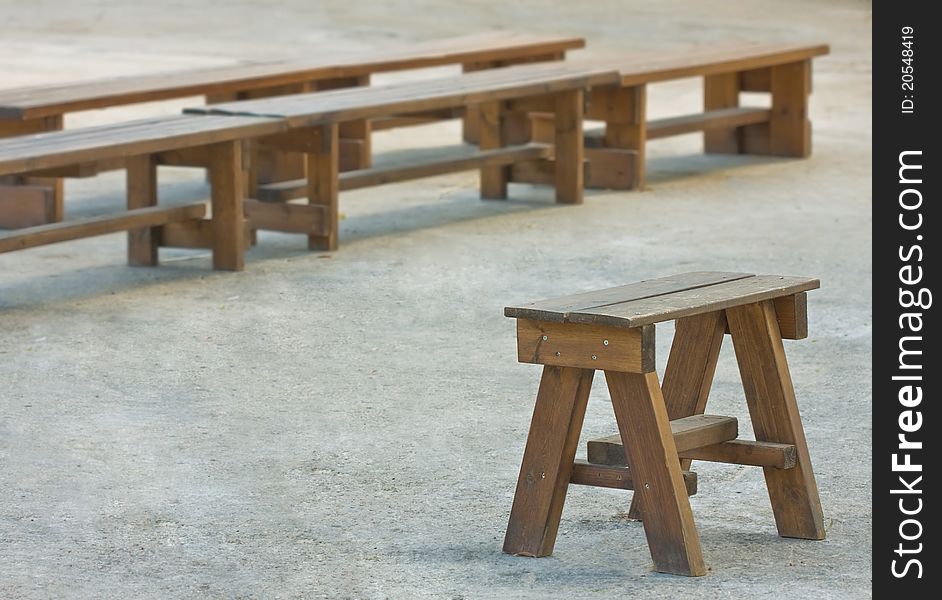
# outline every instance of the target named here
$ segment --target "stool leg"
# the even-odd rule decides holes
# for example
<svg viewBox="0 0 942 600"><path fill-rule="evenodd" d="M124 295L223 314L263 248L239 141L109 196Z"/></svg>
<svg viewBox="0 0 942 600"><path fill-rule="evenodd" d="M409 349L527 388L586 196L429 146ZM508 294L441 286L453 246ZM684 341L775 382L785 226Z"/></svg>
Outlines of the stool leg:
<svg viewBox="0 0 942 600"><path fill-rule="evenodd" d="M244 200L245 196L243 183L244 177L241 141L219 143L211 147L209 168L211 187L213 245L213 265L216 270L240 271L244 269L244 235L245 229Z"/></svg>
<svg viewBox="0 0 942 600"><path fill-rule="evenodd" d="M669 421L703 413L709 396L722 343L725 336L726 320L723 310L676 320L674 336L664 375L662 387ZM642 519L640 496L634 494L629 512L629 518ZM689 470L691 462L688 458L681 461L681 470Z"/></svg>
<svg viewBox="0 0 942 600"><path fill-rule="evenodd" d="M129 209L135 209L156 206L158 202L157 187L157 166L153 155L127 157L126 164L127 192L127 205ZM147 228L128 230L128 264L134 266L156 266L158 262L158 240L156 228Z"/></svg>
<svg viewBox="0 0 942 600"><path fill-rule="evenodd" d="M502 551L511 554L537 557L548 556L552 554L585 413L594 370L567 367L545 366L538 393Z"/></svg>
<svg viewBox="0 0 942 600"><path fill-rule="evenodd" d="M824 539L823 514L779 328L773 303L767 302L742 306L725 310L728 320L747 401L757 440L790 444L796 447L797 463L792 469L765 468L764 473L778 530L781 536L811 539Z"/></svg>
<svg viewBox="0 0 942 600"><path fill-rule="evenodd" d="M605 371L618 426L631 470L636 494L640 496L646 513L643 524L656 571L681 575L700 576L706 573L698 535L684 484L677 452L656 373L641 374Z"/></svg>

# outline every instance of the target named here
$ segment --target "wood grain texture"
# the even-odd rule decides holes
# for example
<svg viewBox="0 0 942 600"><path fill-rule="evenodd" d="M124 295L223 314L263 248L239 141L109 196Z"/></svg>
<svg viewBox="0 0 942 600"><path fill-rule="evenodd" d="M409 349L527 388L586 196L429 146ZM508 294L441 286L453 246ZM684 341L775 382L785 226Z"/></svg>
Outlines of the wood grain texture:
<svg viewBox="0 0 942 600"><path fill-rule="evenodd" d="M127 209L135 209L156 206L158 202L157 189L157 165L152 155L128 157L126 164L127 198ZM128 230L128 264L134 266L156 266L158 262L158 244L159 240L156 229L149 227Z"/></svg>
<svg viewBox="0 0 942 600"><path fill-rule="evenodd" d="M736 109L739 105L739 77L737 72L727 72L704 77L704 108L705 112ZM736 127L704 129L704 152L709 153L736 154L742 151L738 131Z"/></svg>
<svg viewBox="0 0 942 600"><path fill-rule="evenodd" d="M823 513L781 337L772 302L767 301L729 308L726 312L756 440L794 445L796 453L796 466L791 469L764 468L764 473L779 534L783 536L811 539L824 539Z"/></svg>
<svg viewBox="0 0 942 600"><path fill-rule="evenodd" d="M242 153L242 144L237 141L215 144L211 150L210 174L213 233L213 267L218 270L239 271L244 269L245 230L243 200L245 196Z"/></svg>
<svg viewBox="0 0 942 600"><path fill-rule="evenodd" d="M501 150L506 144L505 138L506 130L503 124L504 114L500 102L496 101L479 103L478 108L477 133L479 140L479 146L482 151ZM509 178L509 171L507 165L496 165L480 168L480 193L482 199L498 200L507 198L507 186Z"/></svg>
<svg viewBox="0 0 942 600"><path fill-rule="evenodd" d="M605 373L620 433L626 452L627 461L633 471L633 480L645 510L644 528L656 571L691 576L700 576L706 574L700 543L683 480L678 456L656 373L637 374L606 371Z"/></svg>
<svg viewBox="0 0 942 600"><path fill-rule="evenodd" d="M770 69L772 100L772 117L769 124L770 146L769 150L772 155L804 158L811 155L811 123L808 117L808 102L811 91L811 60L775 66Z"/></svg>
<svg viewBox="0 0 942 600"><path fill-rule="evenodd" d="M307 153L308 203L313 206L318 206L323 208L325 234L312 234L308 236L308 246L310 250L333 251L338 248L339 240L339 132L337 123L322 127L320 134L321 145L317 152Z"/></svg>
<svg viewBox="0 0 942 600"><path fill-rule="evenodd" d="M207 208L202 204L192 204L175 207L152 207L123 212L116 215L107 215L67 221L20 229L4 235L0 235L0 253L15 251L55 243L125 231L138 228L159 226L172 222L203 218Z"/></svg>
<svg viewBox="0 0 942 600"><path fill-rule="evenodd" d="M534 57L558 56L568 50L584 47L584 40L576 37L534 35L503 31L446 38L363 52L339 54L321 53L314 59L245 63L237 65L85 81L77 83L35 86L0 91L0 119L22 119L111 106L207 94L217 101L236 92L296 83L343 77L354 77L376 73L478 61L511 61Z"/></svg>
<svg viewBox="0 0 942 600"><path fill-rule="evenodd" d="M738 436L738 420L733 417L699 414L693 416L681 418L670 421L670 427L678 453L731 440ZM590 463L613 466L627 466L625 454L620 435L616 434L591 440L587 444L587 458Z"/></svg>
<svg viewBox="0 0 942 600"><path fill-rule="evenodd" d="M329 232L327 207L320 205L281 203L271 203L247 200L244 203L245 214L250 224L251 229L262 230L267 230L318 236L326 236Z"/></svg>
<svg viewBox="0 0 942 600"><path fill-rule="evenodd" d="M681 451L680 456L684 459L691 459L781 469L789 469L795 467L797 460L796 447L792 444L785 444L736 439L713 445Z"/></svg>
<svg viewBox="0 0 942 600"><path fill-rule="evenodd" d="M56 201L53 189L46 185L6 184L0 183L0 229L16 229L56 222Z"/></svg>
<svg viewBox="0 0 942 600"><path fill-rule="evenodd" d="M617 370L629 372L648 372L655 370L655 331L653 326L634 329L619 329L517 319L518 361L526 363Z"/></svg>
<svg viewBox="0 0 942 600"><path fill-rule="evenodd" d="M511 554L538 557L552 554L565 499L571 477L576 449L583 422L594 370L547 366L544 370L530 427L502 551Z"/></svg>
<svg viewBox="0 0 942 600"><path fill-rule="evenodd" d="M577 460L574 463L570 481L571 484L627 490L633 490L634 486L629 468L625 466L613 466L601 464L594 464L590 461ZM685 470L683 476L685 488L689 497L697 493L697 474Z"/></svg>
<svg viewBox="0 0 942 600"><path fill-rule="evenodd" d="M201 219L167 224L156 228L160 247L213 249L213 224L211 219ZM246 250L252 243L252 236L246 220L243 241Z"/></svg>
<svg viewBox="0 0 942 600"><path fill-rule="evenodd" d="M615 287L584 292L550 299L531 302L515 306L505 307L504 313L507 317L556 322L566 322L572 312L585 312L611 305L660 296L755 276L747 273L735 273L703 271L686 273L642 281Z"/></svg>
<svg viewBox="0 0 942 600"><path fill-rule="evenodd" d="M580 88L558 94L556 98L555 125L555 169L556 203L579 204L583 202L584 185L583 92Z"/></svg>

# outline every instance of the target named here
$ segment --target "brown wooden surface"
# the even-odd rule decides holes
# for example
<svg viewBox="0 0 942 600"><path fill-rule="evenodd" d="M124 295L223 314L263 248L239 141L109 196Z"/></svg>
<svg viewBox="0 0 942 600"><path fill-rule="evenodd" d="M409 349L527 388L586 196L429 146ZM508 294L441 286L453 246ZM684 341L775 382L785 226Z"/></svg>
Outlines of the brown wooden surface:
<svg viewBox="0 0 942 600"><path fill-rule="evenodd" d="M623 466L613 466L601 464L597 464L577 459L574 463L570 480L571 484L629 490L634 490L630 468ZM686 471L682 473L685 487L688 496L696 495L697 490L697 477L695 473Z"/></svg>
<svg viewBox="0 0 942 600"><path fill-rule="evenodd" d="M584 97L582 89L575 89L558 94L555 103L555 169L556 203L579 204L583 203L584 181L584 165L583 110Z"/></svg>
<svg viewBox="0 0 942 600"><path fill-rule="evenodd" d="M213 224L211 219L201 219L167 224L156 228L160 247L213 249ZM252 235L248 228L247 220L243 237L244 249L248 249L252 243Z"/></svg>
<svg viewBox="0 0 942 600"><path fill-rule="evenodd" d="M645 161L646 143L648 135L646 118L647 108L647 88L643 85L629 87L612 86L595 88L591 93L589 105L589 118L605 121L600 145L605 148L633 151L632 164L629 170L630 176L627 188L621 188L617 179L605 182L607 187L619 189L642 189L645 181ZM596 163L594 170L605 167Z"/></svg>
<svg viewBox="0 0 942 600"><path fill-rule="evenodd" d="M316 152L307 153L308 204L323 207L324 224L326 232L322 235L312 234L308 236L308 248L314 250L335 251L339 242L339 209L338 205L339 187L338 181L339 163L339 133L337 124L323 126L320 133L320 146Z"/></svg>
<svg viewBox="0 0 942 600"><path fill-rule="evenodd" d="M769 153L773 155L805 158L810 156L812 148L811 139L811 125L808 115L808 100L811 93L811 60L806 60L798 62L771 67L772 116L769 126Z"/></svg>
<svg viewBox="0 0 942 600"><path fill-rule="evenodd" d="M315 205L284 203L269 203L246 199L244 203L245 213L252 229L269 230L319 236L326 236L329 232L327 225L327 209L323 206Z"/></svg>
<svg viewBox="0 0 942 600"><path fill-rule="evenodd" d="M735 110L739 107L740 81L738 72L726 72L704 77L704 111L708 113L722 110L729 111ZM738 154L741 150L739 132L736 127L704 129L704 149L705 153Z"/></svg>
<svg viewBox="0 0 942 600"><path fill-rule="evenodd" d="M207 208L202 204L192 204L175 207L153 207L124 212L114 215L106 215L37 226L22 229L0 236L0 253L25 249L55 243L125 231L132 229L157 226L173 222L203 218Z"/></svg>
<svg viewBox="0 0 942 600"><path fill-rule="evenodd" d="M528 144L485 151L480 151L464 146L453 148L437 148L432 151L425 149L419 152L397 152L392 156L377 155L372 167L355 171L341 172L339 176L339 190L345 191L475 169L487 166L502 166L550 157L554 154L552 146L544 144ZM305 197L308 189L305 179L258 186L257 199L267 202L280 202Z"/></svg>
<svg viewBox="0 0 942 600"><path fill-rule="evenodd" d="M773 303L781 334L784 339L798 340L808 338L807 292L802 292L791 296L775 298Z"/></svg>
<svg viewBox="0 0 942 600"><path fill-rule="evenodd" d="M747 278L694 289L690 289L660 296L615 304L581 312L574 311L569 314L568 321L574 323L593 324L620 327L635 327L719 310L727 308L776 298L818 288L821 284L814 278L761 275Z"/></svg>
<svg viewBox="0 0 942 600"><path fill-rule="evenodd" d="M631 372L649 372L655 369L655 332L653 327L622 329L536 321L525 319L517 319L518 358L519 362L598 369L607 369Z"/></svg>
<svg viewBox="0 0 942 600"><path fill-rule="evenodd" d="M734 439L738 436L738 423L736 418L723 416L698 414L693 416L681 418L670 421L670 427L678 453L705 446L709 446ZM627 465L620 434L614 434L606 437L590 440L587 444L587 456L588 462L602 465L623 466Z"/></svg>
<svg viewBox="0 0 942 600"><path fill-rule="evenodd" d="M811 539L824 539L825 535L821 505L793 387L772 302L767 301L729 308L726 312L751 418L757 440L794 445L797 459L795 467L791 469L764 468L764 473L779 534L783 536Z"/></svg>
<svg viewBox="0 0 942 600"><path fill-rule="evenodd" d="M702 271L686 273L642 281L620 286L598 290L594 290L505 308L503 313L508 317L557 322L566 322L571 312L592 310L614 304L635 300L639 300L745 278L754 276L752 274Z"/></svg>
<svg viewBox="0 0 942 600"><path fill-rule="evenodd" d="M502 550L511 554L539 557L552 554L569 483L593 377L594 370L549 366L545 366L542 377L518 479L512 508Z"/></svg>
<svg viewBox="0 0 942 600"><path fill-rule="evenodd" d="M157 186L157 166L152 155L129 157L126 162L127 198L127 209L136 209L154 206L158 205ZM128 230L128 264L136 266L156 266L158 261L158 244L159 240L155 229L151 227Z"/></svg>
<svg viewBox="0 0 942 600"><path fill-rule="evenodd" d="M789 469L795 467L797 460L796 447L792 444L782 444L771 442L762 442L738 439L679 452L681 458L745 465L782 469Z"/></svg>
<svg viewBox="0 0 942 600"><path fill-rule="evenodd" d="M644 528L656 571L697 577L706 574L699 539L685 488L675 445L656 373L637 374L606 371L606 377L619 429L632 471L637 494L641 497L645 512Z"/></svg>
<svg viewBox="0 0 942 600"><path fill-rule="evenodd" d="M726 134L724 130L770 121L771 111L767 109L747 107L739 107L711 110L704 113L667 118L649 121L647 127L647 139L657 139L701 131L707 132L708 138L714 132Z"/></svg>
<svg viewBox="0 0 942 600"><path fill-rule="evenodd" d="M148 154L276 133L285 129L284 123L274 119L216 116L172 115L93 127L45 133L17 138L0 138L0 175L22 173L118 157Z"/></svg>
<svg viewBox="0 0 942 600"><path fill-rule="evenodd" d="M209 170L211 189L213 233L213 267L218 270L239 271L244 269L245 228L243 202L245 197L243 167L242 144L236 140L217 144L210 150L211 162Z"/></svg>
<svg viewBox="0 0 942 600"><path fill-rule="evenodd" d="M375 73L476 61L494 61L551 56L584 46L584 40L576 37L545 36L507 32L490 32L410 44L406 46L340 55L320 54L314 59L255 63L107 79L99 79L83 82L0 90L0 119L23 119L102 107L198 95L223 96L234 92L323 79L360 76Z"/></svg>
<svg viewBox="0 0 942 600"><path fill-rule="evenodd" d="M612 68L587 66L577 67L569 63L549 63L506 67L429 80L402 82L387 85L344 89L190 108L186 109L186 113L274 117L285 119L291 127L310 126L333 122L342 122L433 110L561 92L614 83L619 77Z"/></svg>
<svg viewBox="0 0 942 600"><path fill-rule="evenodd" d="M503 123L504 113L500 101L489 101L478 104L478 110L477 129L481 151L492 151L499 150L507 145L505 139L506 130ZM506 199L509 176L509 170L507 165L494 165L480 168L480 194L482 199L499 200Z"/></svg>
<svg viewBox="0 0 942 600"><path fill-rule="evenodd" d="M52 222L56 220L56 201L53 189L46 185L4 184L0 183L0 229L15 229L34 226Z"/></svg>

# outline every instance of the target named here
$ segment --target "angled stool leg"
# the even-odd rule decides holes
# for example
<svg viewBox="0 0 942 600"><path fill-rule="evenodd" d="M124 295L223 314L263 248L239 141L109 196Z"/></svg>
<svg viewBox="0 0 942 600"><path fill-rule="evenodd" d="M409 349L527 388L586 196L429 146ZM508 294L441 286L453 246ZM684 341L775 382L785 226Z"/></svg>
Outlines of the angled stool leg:
<svg viewBox="0 0 942 600"><path fill-rule="evenodd" d="M704 413L726 328L726 320L723 310L675 320L674 338L664 374L662 387L669 421ZM642 519L640 495L634 494L629 512L629 518ZM689 470L691 461L687 459L681 459L681 470Z"/></svg>
<svg viewBox="0 0 942 600"><path fill-rule="evenodd" d="M628 373L605 371L606 376L619 429L637 494L641 497L647 516L643 522L651 554L657 571L688 576L700 576L706 573L698 533L695 526L666 409L656 373Z"/></svg>
<svg viewBox="0 0 942 600"><path fill-rule="evenodd" d="M727 309L726 313L742 378L744 390L757 440L762 441L791 444L796 447L797 465L790 469L763 468L778 531L781 536L811 539L824 539L823 514L783 346L773 302L766 302Z"/></svg>
<svg viewBox="0 0 942 600"><path fill-rule="evenodd" d="M568 367L545 366L535 406L502 551L511 554L538 557L551 555L553 550L585 413L594 370Z"/></svg>

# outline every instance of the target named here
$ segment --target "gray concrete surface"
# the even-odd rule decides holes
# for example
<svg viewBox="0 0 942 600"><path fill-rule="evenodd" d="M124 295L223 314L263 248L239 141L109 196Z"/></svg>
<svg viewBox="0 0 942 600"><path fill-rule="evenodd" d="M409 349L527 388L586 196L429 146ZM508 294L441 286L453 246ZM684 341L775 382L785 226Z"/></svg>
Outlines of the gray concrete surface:
<svg viewBox="0 0 942 600"><path fill-rule="evenodd" d="M177 251L157 270L124 266L120 234L0 256L0 598L861 598L870 596L870 404L871 298L870 10L865 2L642 3L605 0L589 3L467 1L307 2L18 2L0 1L0 67L4 86L352 49L499 27L584 34L598 55L726 40L828 40L834 54L815 63L814 157L806 161L702 156L697 135L652 143L650 189L642 193L591 193L582 207L554 207L549 189L513 187L510 202L478 201L474 172L344 194L341 251L331 255L307 253L299 237L264 233L243 274L214 273L206 253ZM581 487L570 490L554 558L534 560L499 552L539 375L538 367L515 363L513 322L501 316L506 304L700 268L819 276L823 287L810 295L811 338L786 344L828 523L826 542L778 539L758 469L699 463L700 493L691 500L711 574L692 579L654 574L640 523L625 520L629 494ZM68 212L95 215L121 205L123 175L114 174L68 184ZM740 417L745 435L750 433L731 347L725 347L710 411ZM655 116L691 109L699 104L699 83L690 79L653 88L650 103ZM455 138L454 124L382 134L377 144L389 149ZM590 401L583 439L615 431L607 391L599 379ZM207 194L200 173L167 169L164 199L183 202ZM71 126L174 110L193 100L74 115ZM659 331L659 363L666 359L671 330Z"/></svg>

